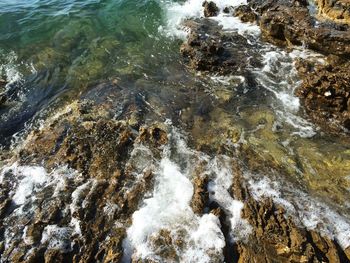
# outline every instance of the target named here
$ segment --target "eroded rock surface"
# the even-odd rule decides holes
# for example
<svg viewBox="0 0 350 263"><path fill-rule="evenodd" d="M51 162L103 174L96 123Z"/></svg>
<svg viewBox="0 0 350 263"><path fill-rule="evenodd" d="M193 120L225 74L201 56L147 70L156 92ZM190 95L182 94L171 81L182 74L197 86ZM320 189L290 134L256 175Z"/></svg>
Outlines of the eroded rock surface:
<svg viewBox="0 0 350 263"><path fill-rule="evenodd" d="M196 70L224 74L242 74L248 66L256 66L258 63L259 54L254 52L254 50L247 39L237 33L227 33L223 32L217 22L206 19L204 20L200 20L188 21L184 24L190 29L190 33L186 42L181 47L181 52L187 61L190 67Z"/></svg>
<svg viewBox="0 0 350 263"><path fill-rule="evenodd" d="M321 235L315 231L311 231L299 225L290 217L286 213L285 209L268 198L262 201L256 201L247 188L240 171L236 169L236 176L233 180L232 191L236 198L244 202L244 207L242 212L242 216L247 219L253 228L253 232L248 243L238 243L237 248L239 255L238 262L340 262L349 262L349 259L341 249L336 241Z"/></svg>
<svg viewBox="0 0 350 263"><path fill-rule="evenodd" d="M350 63L338 61L333 64L317 65L299 61L298 66L299 72L303 79L303 84L297 89L297 95L302 98L305 108L313 119L320 125L329 130L337 131L341 126L349 132L350 128L350 75L348 70Z"/></svg>
<svg viewBox="0 0 350 263"><path fill-rule="evenodd" d="M214 2L210 1L207 1L203 2L204 11L204 15L205 17L209 17L216 16L218 14L219 10L219 9Z"/></svg>
<svg viewBox="0 0 350 263"><path fill-rule="evenodd" d="M7 262L21 262L25 260L32 262L119 262L123 254L122 244L131 215L138 207L144 195L152 186L153 171L150 163L143 164L137 153L139 145L146 144L156 152L158 148L167 142L166 132L156 125L149 127L143 126L139 132L132 129L126 122L113 120L94 104L85 100L69 105L66 110L46 122L44 128L33 131L28 137L23 148L19 151L18 162L10 167L4 172L1 185L1 249L2 259ZM14 195L10 189L21 189L32 182L27 180L33 180L35 199L23 191L23 197ZM21 176L25 176L18 186L13 185L13 180L20 180ZM45 168L35 168L38 163L45 164ZM40 178L41 182L36 184L36 178ZM11 231L11 238L9 235L7 231Z"/></svg>
<svg viewBox="0 0 350 263"><path fill-rule="evenodd" d="M350 2L347 0L315 0L316 4L318 5L319 13L320 14L332 20L334 20L338 22L350 24Z"/></svg>

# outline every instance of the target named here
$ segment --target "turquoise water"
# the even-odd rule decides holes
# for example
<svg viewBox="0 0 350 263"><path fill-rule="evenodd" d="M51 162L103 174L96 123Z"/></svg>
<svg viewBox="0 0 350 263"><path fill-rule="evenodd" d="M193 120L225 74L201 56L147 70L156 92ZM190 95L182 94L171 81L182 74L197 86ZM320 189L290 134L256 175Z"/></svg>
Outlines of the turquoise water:
<svg viewBox="0 0 350 263"><path fill-rule="evenodd" d="M10 103L0 108L1 129L3 138L8 138L41 110L60 100L67 101L97 83L105 81L126 78L134 80L144 76L157 78L167 71L168 65L175 64L171 61L178 61L178 54L179 42L169 38L160 33L159 27L164 25L166 19L162 5L159 1L119 1L115 0L99 1L74 1L70 0L42 1L6 1L0 2L0 65L0 76L9 81L13 80L13 89L15 94L11 94Z"/></svg>
<svg viewBox="0 0 350 263"><path fill-rule="evenodd" d="M293 56L298 56L298 51L292 56L284 51L253 38L246 51L248 56L257 56L264 68L248 69L247 83L237 83L214 81L204 74L200 76L186 68L178 50L183 41L167 35L163 30L168 24L167 7L176 1L97 0L79 1L67 0L27 1L2 0L0 6L0 77L10 82L6 87L0 87L0 93L5 92L8 100L0 105L0 145L8 147L16 134L28 130L35 120L45 119L47 112L56 113L64 105L94 89L100 83L118 83L125 99L114 102L126 108L129 103L142 104L143 121L152 120L163 121L167 118L188 132L195 143L214 148L230 139L228 149L242 137L244 144L253 148L256 153L292 174L293 180L325 196L330 195L337 203L344 204L349 192L350 150L346 139L333 137L318 130L307 118L302 109L298 108L298 99L293 96L293 90L298 84L298 78L293 68ZM95 100L107 98L93 93L90 97ZM209 136L213 143L207 141ZM121 114L120 120L126 115Z"/></svg>
<svg viewBox="0 0 350 263"><path fill-rule="evenodd" d="M177 15L190 14L196 8L201 9L201 0L176 1L96 0L0 0L0 78L8 82L7 86L0 84L0 170L18 157L10 146L28 147L22 141L50 116L58 114L74 100L91 99L100 107L110 106L108 117L128 122L136 131L138 125L160 123L171 126L179 135L174 137L179 153L173 162L180 167L187 165L195 167L198 156L205 156L211 162L223 154L240 160L243 170L251 184L259 176L268 178L282 193L283 198L290 200L302 219L312 225L315 218L320 217L321 222L331 222L333 213L328 218L322 206L314 208L306 201L309 197L338 211L349 223L350 173L350 145L347 137L328 134L311 123L293 92L300 83L292 62L298 57L314 57L322 59L321 55L298 49L291 53L263 42L259 37L259 28L253 26L254 35L242 34L247 40L247 46L238 46L241 59L252 56L259 62L242 70L241 75L226 77L200 73L190 70L180 55L179 48L183 41L168 33L169 21L175 22ZM219 164L214 173L222 174L230 183L233 175L225 172L225 164ZM172 3L188 3L185 7L178 4L171 20L168 13ZM164 197L167 206L178 202L177 197L167 201ZM22 178L11 178L11 187L16 185ZM270 195L280 201L280 196L266 188ZM165 185L165 192L172 192L173 184ZM155 161L146 154L144 158L149 164ZM34 163L30 165L45 167L46 163ZM52 130L44 126L44 135ZM20 241L23 237L21 230L17 233ZM259 191L265 190L263 179ZM236 21L236 27L246 26ZM9 216L10 226L15 221ZM223 180L223 189L229 186ZM182 135L188 142L182 142Z"/></svg>

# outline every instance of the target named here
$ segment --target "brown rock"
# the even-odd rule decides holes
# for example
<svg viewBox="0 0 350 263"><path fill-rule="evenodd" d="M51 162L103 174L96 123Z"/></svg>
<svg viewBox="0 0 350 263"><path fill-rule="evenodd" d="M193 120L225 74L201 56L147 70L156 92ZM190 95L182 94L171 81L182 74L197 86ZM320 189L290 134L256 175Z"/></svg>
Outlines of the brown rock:
<svg viewBox="0 0 350 263"><path fill-rule="evenodd" d="M294 6L275 4L262 13L260 20L260 27L262 31L262 35L265 40L277 45L304 45L311 49L318 51L325 54L331 54L349 56L350 54L350 31L334 24L316 23L309 13L309 10L304 6Z"/></svg>
<svg viewBox="0 0 350 263"><path fill-rule="evenodd" d="M275 205L271 199L267 199L258 201L251 197L243 182L237 166L235 169L236 175L232 190L236 197L240 199L244 202L244 207L242 212L242 216L247 219L254 232L250 235L250 239L247 243L237 242L238 262L348 262L339 248L339 246L335 241L320 235L313 231L310 231L295 224L292 218L286 216L285 212L282 208Z"/></svg>
<svg viewBox="0 0 350 263"><path fill-rule="evenodd" d="M217 16L219 11L219 9L213 1L205 1L202 6L204 7L204 16L206 17L210 17Z"/></svg>
<svg viewBox="0 0 350 263"><path fill-rule="evenodd" d="M297 67L303 80L302 85L296 90L296 94L301 98L305 108L314 121L327 130L338 132L343 130L350 131L350 74L348 70L350 63L346 62L341 64L338 63L334 65L330 64L322 65L314 65L308 62L298 61Z"/></svg>
<svg viewBox="0 0 350 263"><path fill-rule="evenodd" d="M167 260L173 262L179 261L176 250L174 246L170 231L163 229L159 231L159 232L156 236L152 237L151 241L152 245L156 250L156 254L160 256L162 259Z"/></svg>
<svg viewBox="0 0 350 263"><path fill-rule="evenodd" d="M194 212L198 214L203 214L205 206L208 204L209 196L207 189L208 180L208 176L196 176L193 180L194 188L194 192L191 203L191 206Z"/></svg>
<svg viewBox="0 0 350 263"><path fill-rule="evenodd" d="M241 74L250 63L254 64L259 57L259 54L252 54L252 60L248 60L246 54L254 52L250 47L247 39L237 33L228 33L222 32L221 28L216 21L206 20L187 21L185 25L190 29L190 33L186 42L181 46L180 51L191 69L199 71L219 73L223 75L232 74ZM235 42L235 46L231 44Z"/></svg>
<svg viewBox="0 0 350 263"><path fill-rule="evenodd" d="M26 235L26 243L31 245L36 244L39 242L40 242L42 236L42 232L44 228L43 224L39 223L35 223L31 225L30 224L27 228Z"/></svg>
<svg viewBox="0 0 350 263"><path fill-rule="evenodd" d="M335 21L338 22L350 24L350 1L346 0L317 0L315 1L318 7L319 14L327 18Z"/></svg>
<svg viewBox="0 0 350 263"><path fill-rule="evenodd" d="M241 5L234 9L233 14L234 16L239 17L242 21L246 23L247 22L253 23L257 21L258 17L257 15L251 7L247 5Z"/></svg>

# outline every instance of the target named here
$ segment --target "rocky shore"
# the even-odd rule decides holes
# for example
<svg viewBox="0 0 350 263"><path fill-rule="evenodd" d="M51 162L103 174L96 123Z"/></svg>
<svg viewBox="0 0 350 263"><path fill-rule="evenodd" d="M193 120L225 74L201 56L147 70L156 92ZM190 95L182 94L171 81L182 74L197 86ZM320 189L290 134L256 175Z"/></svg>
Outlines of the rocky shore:
<svg viewBox="0 0 350 263"><path fill-rule="evenodd" d="M325 17L338 22L350 24L350 5L349 1L345 0L333 0L329 1L323 0L317 0L315 1L318 7L319 13L320 15L325 16Z"/></svg>
<svg viewBox="0 0 350 263"><path fill-rule="evenodd" d="M302 63L297 62L297 67L303 82L296 91L311 118L319 125L328 131L348 133L349 127L350 102L349 97L350 92L348 66L350 54L350 28L346 20L337 21L326 19L320 20L311 14L309 5L307 1L261 1L251 0L248 4L233 8L228 7L224 10L240 18L243 22L254 23L260 27L262 39L275 45L291 50L295 46L301 46L324 54L327 58L324 64L315 65L315 60ZM192 30L186 42L180 50L189 62L190 67L200 71L218 72L222 74L241 74L243 67L258 65L254 59L260 55L252 53L252 61L241 57L246 55L247 51L241 51L249 48L249 44L236 33L224 33L218 25L208 26L209 21L203 20L199 22L188 22L187 26ZM205 5L205 16L214 15L217 8L212 1ZM331 10L339 8L346 13L347 8L346 1L333 1L337 2ZM236 50L230 46L226 43L234 43ZM318 1L319 5L323 1Z"/></svg>
<svg viewBox="0 0 350 263"><path fill-rule="evenodd" d="M302 82L295 93L301 100L304 107L310 118L327 132L341 132L345 135L350 131L350 75L349 71L350 45L350 32L347 1L316 1L319 9L319 14L324 15L323 19L313 16L308 1L262 1L250 0L247 5L242 5L235 8L228 6L224 9L224 13L239 17L243 22L257 24L261 30L261 36L263 40L290 51L295 46L300 46L319 52L325 56L325 63L316 60L296 59L295 64ZM229 252L234 262L350 262L350 248L343 250L336 241L323 236L316 232L301 228L295 224L291 218L286 217L284 209L268 199L263 202L256 202L241 181L240 172L237 172L238 176L233 180L232 193L244 202L243 217L248 219L253 228L254 233L249 243L238 243L233 246L235 253ZM259 54L254 53L247 40L236 32L227 32L215 21L204 18L186 22L185 25L190 29L190 33L186 41L180 49L189 66L195 70L211 74L244 75L246 67L255 67L259 65ZM214 2L208 1L203 3L205 17L216 17L219 9ZM198 192L202 192L203 187L199 181ZM244 58L248 53L250 59ZM198 203L204 203L205 198Z"/></svg>
<svg viewBox="0 0 350 263"><path fill-rule="evenodd" d="M326 187L329 199L344 204L342 192L348 192L350 183L341 177L323 179L322 173L347 173L350 166L346 151L326 159L309 140L295 143L296 157L290 158L278 134L289 133L281 128L271 108L259 111L254 108L241 114L245 125L257 133L245 135L243 129L224 109L231 107L236 97L226 91L214 90L215 100L207 95L207 90L175 92L169 87L162 95L169 100L168 106L141 90L147 89L157 93L146 80L141 78L132 88L121 85L122 80L107 81L91 86L75 99L51 113L38 125L34 125L8 155L6 147L0 156L3 167L0 176L0 254L3 262L193 262L199 245L209 262L350 262L350 249L344 237L349 229L342 232L336 228L337 222L329 220L309 228L300 218L304 212L295 204L283 199L275 189L263 189L265 181L254 185L254 173L277 175L279 180L288 186L282 190L288 196L290 185L315 192ZM325 131L340 132L346 136L350 129L350 80L349 76L350 38L346 12L334 14L326 8L330 3L318 1L320 12L330 18L337 16L336 22L328 20L319 20L310 13L308 3L302 0L290 1L279 0L265 1L254 0L236 8L228 6L223 9L224 13L260 27L262 39L289 52L296 46L303 46L323 54L326 60L296 59L295 63L301 82L296 91L309 117ZM209 73L214 76L236 75L232 82L240 93L246 93L245 85L261 88L250 69L262 68L263 58L249 36L223 30L217 21L210 19L218 15L220 10L215 3L205 1L203 18L188 20L183 24L191 30L180 51L188 67L195 72ZM132 244L137 243L130 233L140 213L145 234L135 231L141 242L141 252ZM161 165L170 156L179 164L169 172ZM187 142L169 120L176 115L176 125L185 130L188 136ZM164 180L170 189L164 189L160 177L163 168L169 173ZM188 222L176 222L180 210L186 211L179 218L190 217ZM148 208L152 212L150 221L139 211ZM305 202L306 210L314 210L317 203ZM248 99L257 104L266 97L255 96ZM2 102L1 92L6 83L0 79L0 109ZM157 194L168 201L165 205L157 202ZM320 213L331 213L327 206L321 206ZM200 233L201 228L212 230L207 236ZM158 218L167 220L164 225L157 226ZM210 246L217 236L220 243ZM168 207L173 205L174 209L167 215ZM306 178L300 178L296 171L300 171ZM336 229L330 235L325 229ZM196 95L196 102L187 99ZM341 189L332 180L344 185ZM170 196L174 188L175 197ZM226 165L219 166L220 160Z"/></svg>
<svg viewBox="0 0 350 263"><path fill-rule="evenodd" d="M110 107L87 100L74 102L58 115L48 119L43 128L33 131L18 150L18 154L13 158L18 161L2 175L0 214L1 223L0 228L1 238L0 251L5 262L123 262L123 241L132 222L132 216L142 203L143 198L154 188L154 170L152 162L147 156L138 155L138 147L147 147L148 154L156 159L160 158L163 147L169 143L169 131L166 125L158 123L145 126L138 122L140 128L136 130L128 124L128 120L117 121L110 118ZM199 163L192 181L194 188L191 204L194 213L198 215L211 214L219 218L222 232L226 240L223 259L209 253L215 262L311 262L349 262L350 254L349 249L343 250L337 242L313 230L308 230L293 219L281 205L277 204L270 198L257 200L249 187L243 174L240 162L233 160L231 185L229 190L231 197L244 203L241 217L247 220L251 228L247 240L234 242L230 241L230 215L227 209L210 198L209 186L213 182L205 174L205 163ZM36 193L33 199L25 202L19 213L14 211L18 205L12 201L17 198L10 193L14 178L20 176L19 170L43 162L48 175L53 177L55 181ZM177 262L189 244L179 237L175 239L168 230L163 229L149 241L159 257L163 260ZM60 167L66 167L75 171L72 176L65 177L64 172L60 174ZM134 255L131 262L158 262L151 259L143 259ZM261 171L265 166L260 162L257 167ZM254 169L256 162L252 160L250 169ZM11 238L4 236L11 230ZM271 171L268 163L265 169Z"/></svg>

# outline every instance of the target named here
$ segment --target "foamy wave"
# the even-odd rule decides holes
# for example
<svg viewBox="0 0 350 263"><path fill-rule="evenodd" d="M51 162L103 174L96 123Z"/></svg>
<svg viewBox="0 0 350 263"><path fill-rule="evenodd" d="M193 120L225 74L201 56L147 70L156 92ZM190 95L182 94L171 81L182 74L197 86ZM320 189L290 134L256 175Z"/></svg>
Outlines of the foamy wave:
<svg viewBox="0 0 350 263"><path fill-rule="evenodd" d="M205 214L201 216L194 213L191 207L191 202L194 190L192 181L195 170L201 163L206 163L205 172L200 176L208 176L210 181L209 186L210 200L219 204L226 211L231 229L231 241L244 240L250 233L250 227L247 221L241 218L242 202L233 199L229 192L232 178L232 172L229 168L231 164L228 158L218 157L213 159L202 153L190 150L179 133L173 131L171 140L174 145L164 150L164 156L160 162L156 177L156 185L151 198L144 200L143 206L132 215L133 222L127 232L127 237L124 242L124 257L123 262L128 262L132 257L156 260L160 258L152 244L152 240L164 229L168 231L174 240L180 238L185 245L185 251L177 251L181 262L212 262L213 258L223 261L223 250L225 246L225 240L218 217L212 214Z"/></svg>
<svg viewBox="0 0 350 263"><path fill-rule="evenodd" d="M18 62L18 58L15 52L13 51L6 53L5 52L0 50L0 79L2 75L5 78L8 83L7 85L17 82L21 81L23 77L23 76L20 72L19 68L21 64Z"/></svg>
<svg viewBox="0 0 350 263"><path fill-rule="evenodd" d="M165 27L160 27L160 31L167 35L184 39L188 35L188 30L183 26L183 22L188 19L192 19L199 18L203 17L203 13L204 9L202 5L204 1L202 0L189 0L182 3L176 3L167 1L163 2L163 6L166 13L167 19L167 23ZM224 14L222 10L226 7L234 7L238 6L242 4L246 4L246 0L239 0L235 1L225 0L213 0L219 9L219 15L215 17L209 18L214 20L218 22L223 28L223 30L234 31L238 32L240 34L246 34L259 35L260 31L258 26L248 23L242 23L238 18L234 17L230 14Z"/></svg>
<svg viewBox="0 0 350 263"><path fill-rule="evenodd" d="M296 89L300 84L298 73L295 67L295 58L305 58L314 60L320 63L324 63L324 59L322 55L311 51L300 48L296 48L291 52L284 51L269 45L265 45L265 50L262 52L263 56L263 68L255 70L258 82L266 89L273 93L279 102L274 105L275 111L280 121L284 122L295 129L294 134L303 137L311 137L315 135L317 130L315 125L298 115L300 107L300 99L294 95Z"/></svg>
<svg viewBox="0 0 350 263"><path fill-rule="evenodd" d="M350 246L350 221L346 218L327 205L311 197L304 192L288 184L283 185L266 177L258 176L246 173L245 175L248 180L249 187L255 199L259 201L263 198L271 197L275 203L282 205L287 211L287 213L293 216L294 220L299 220L301 225L310 230L317 230L322 234L332 239L335 239L344 250Z"/></svg>
<svg viewBox="0 0 350 263"><path fill-rule="evenodd" d="M16 221L20 222L27 218L33 218L37 212L40 205L37 201L37 196L47 192L51 192L50 199L45 201L49 202L54 202L69 193L66 189L75 184L79 185L82 178L78 173L64 166L56 169L49 173L41 166L22 166L15 163L11 165L3 167L0 174L0 184L6 187L10 187L8 197L12 199L14 211L3 221L6 228L5 235L5 249L11 246L16 240L15 235L22 232L24 236L16 238L22 238L26 244L30 245L34 242L27 235L27 227L24 225L17 225L13 223ZM78 223L73 220L68 226L62 226L50 225L46 226L43 232L41 243L46 245L49 249L59 249L65 252L70 251L70 245L71 236L79 232ZM77 190L73 192L72 199L71 212L74 212L74 205L76 205L76 194L80 188L77 186ZM68 216L67 211L61 211L63 215ZM18 232L18 228L23 229Z"/></svg>

